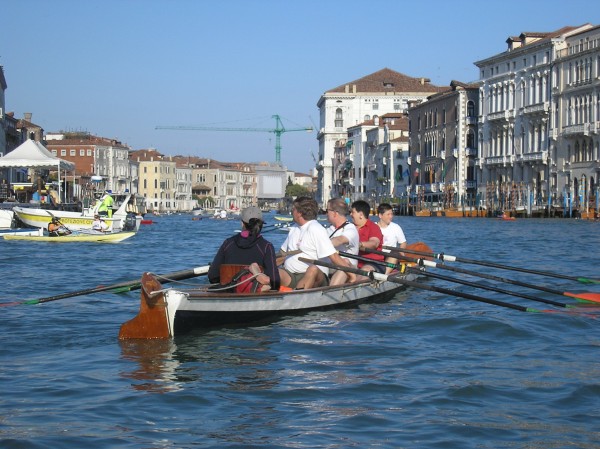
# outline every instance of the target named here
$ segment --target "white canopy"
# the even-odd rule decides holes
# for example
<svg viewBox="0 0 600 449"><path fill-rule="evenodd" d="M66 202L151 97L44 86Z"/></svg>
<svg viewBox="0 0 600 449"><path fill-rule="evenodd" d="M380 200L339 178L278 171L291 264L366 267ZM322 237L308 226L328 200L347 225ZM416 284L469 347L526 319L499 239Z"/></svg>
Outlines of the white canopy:
<svg viewBox="0 0 600 449"><path fill-rule="evenodd" d="M27 168L61 169L65 171L72 171L76 165L68 161L57 158L40 143L32 140L28 140L14 150L10 152L3 157L0 157L0 168L4 168L11 167L16 168L29 167Z"/></svg>

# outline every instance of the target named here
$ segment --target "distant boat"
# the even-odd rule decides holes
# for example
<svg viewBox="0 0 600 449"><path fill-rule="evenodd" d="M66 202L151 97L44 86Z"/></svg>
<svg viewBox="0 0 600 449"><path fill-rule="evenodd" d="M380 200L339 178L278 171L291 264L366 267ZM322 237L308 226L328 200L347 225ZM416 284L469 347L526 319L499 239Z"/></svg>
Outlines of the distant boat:
<svg viewBox="0 0 600 449"><path fill-rule="evenodd" d="M0 229L0 236L5 236L9 235L14 236L43 236L43 229L39 228L18 228L16 229Z"/></svg>
<svg viewBox="0 0 600 449"><path fill-rule="evenodd" d="M122 231L124 232L104 233L73 233L68 235L60 236L36 235L3 235L4 240L34 241L39 242L65 243L86 242L97 242L116 243L127 239L135 235L135 232L131 231Z"/></svg>
<svg viewBox="0 0 600 449"><path fill-rule="evenodd" d="M61 222L73 230L84 229L90 229L97 209L87 209L81 212L75 212L60 210L14 206L13 210L21 222L30 227L41 228L47 229L48 224L53 217L57 217ZM128 193L126 194L111 194L120 205L110 218L106 216L105 220L110 230L138 230L142 218L140 215L136 215L127 212L127 206L132 195Z"/></svg>
<svg viewBox="0 0 600 449"><path fill-rule="evenodd" d="M275 220L285 222L289 222L293 221L293 217L291 216L285 216L278 215L274 216L274 218Z"/></svg>

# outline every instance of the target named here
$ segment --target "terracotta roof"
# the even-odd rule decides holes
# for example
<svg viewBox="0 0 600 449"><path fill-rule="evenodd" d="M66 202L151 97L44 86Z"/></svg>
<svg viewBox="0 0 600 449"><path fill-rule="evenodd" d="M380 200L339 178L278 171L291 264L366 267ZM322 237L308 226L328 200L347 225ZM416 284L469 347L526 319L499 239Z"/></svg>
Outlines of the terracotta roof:
<svg viewBox="0 0 600 449"><path fill-rule="evenodd" d="M403 92L437 92L440 88L430 83L430 79L426 78L414 78L395 71L388 68L385 68L371 74L356 80L349 82L327 91L326 93L333 93L337 92L344 93L348 89L348 93L353 93L356 85L356 93Z"/></svg>

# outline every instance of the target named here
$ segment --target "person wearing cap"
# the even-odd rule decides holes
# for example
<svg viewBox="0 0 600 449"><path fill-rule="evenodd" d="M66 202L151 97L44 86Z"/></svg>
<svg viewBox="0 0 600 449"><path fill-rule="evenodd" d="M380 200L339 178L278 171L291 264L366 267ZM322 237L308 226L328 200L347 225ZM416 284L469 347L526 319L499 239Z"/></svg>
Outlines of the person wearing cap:
<svg viewBox="0 0 600 449"><path fill-rule="evenodd" d="M226 239L221 245L210 266L208 273L208 279L214 285L221 281L220 276L221 264L232 264L247 265L252 273L257 276L257 280L263 285L262 291L269 289L279 290L280 280L275 252L273 244L267 240L260 234L264 223L262 213L259 208L253 206L243 209L241 213L242 231L233 236ZM264 274L259 274L259 267L263 270Z"/></svg>
<svg viewBox="0 0 600 449"><path fill-rule="evenodd" d="M48 225L48 235L52 237L62 236L71 234L71 231L64 226L57 217L53 217Z"/></svg>
<svg viewBox="0 0 600 449"><path fill-rule="evenodd" d="M108 231L108 226L104 220L100 215L96 214L94 216L94 220L92 224L92 230L102 232L104 232Z"/></svg>
<svg viewBox="0 0 600 449"><path fill-rule="evenodd" d="M97 210L99 215L104 216L108 216L108 219L112 217L112 211L114 200L111 195L112 191L108 189L99 201L100 203Z"/></svg>

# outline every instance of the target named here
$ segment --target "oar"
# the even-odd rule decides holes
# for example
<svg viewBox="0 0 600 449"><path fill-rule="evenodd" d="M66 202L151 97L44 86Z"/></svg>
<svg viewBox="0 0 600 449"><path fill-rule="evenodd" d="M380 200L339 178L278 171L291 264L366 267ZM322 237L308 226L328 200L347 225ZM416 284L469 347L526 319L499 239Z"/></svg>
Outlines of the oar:
<svg viewBox="0 0 600 449"><path fill-rule="evenodd" d="M134 290L141 287L141 280L123 282L106 286L101 286L53 296L23 301L0 304L0 306L19 305L23 304L25 305L38 304L78 296L86 295L105 291L120 292ZM159 275L155 276L160 279L162 283L167 283L207 274L210 266L205 266L197 267L187 270L180 271Z"/></svg>
<svg viewBox="0 0 600 449"><path fill-rule="evenodd" d="M368 277L373 280L394 282L415 288L427 290L481 302L508 308L524 312L541 312L543 311L506 302L499 301L470 294L451 290L444 288L423 284L405 279L399 276L390 275L386 275L372 271L366 271L351 267L339 266L319 260L315 260L300 258L300 260L306 263L318 265L333 269L349 272Z"/></svg>
<svg viewBox="0 0 600 449"><path fill-rule="evenodd" d="M558 273L529 269L504 265L492 262L463 258L442 253L425 252L409 249L403 249L404 252L435 258L444 261L453 261L490 267L514 271L517 271L544 276L570 280L586 284L600 284L600 280L592 279L584 277L571 276ZM398 249L394 247L384 246L383 248L390 250Z"/></svg>
<svg viewBox="0 0 600 449"><path fill-rule="evenodd" d="M374 263L395 269L399 269L399 271L404 272L406 271L438 279L465 285L490 291L506 294L556 306L566 308L577 308L576 306L554 301L508 290L466 280L454 278L418 269L419 268L408 267L403 264L394 264L381 261L376 261L363 257L343 252L339 252L341 256L358 260L370 263ZM386 253L373 250L368 252L379 254L385 255Z"/></svg>
<svg viewBox="0 0 600 449"><path fill-rule="evenodd" d="M493 275L490 274L477 272L434 262L430 260L411 258L398 253L403 252L409 252L405 249L390 249L391 253L382 252L378 252L371 250L366 251L389 256L390 254L394 257L423 266L442 269L465 274L498 281L546 292L562 296L572 297L580 301L589 302L600 303L600 294L591 292L573 293L558 290L543 286L523 282Z"/></svg>

